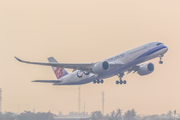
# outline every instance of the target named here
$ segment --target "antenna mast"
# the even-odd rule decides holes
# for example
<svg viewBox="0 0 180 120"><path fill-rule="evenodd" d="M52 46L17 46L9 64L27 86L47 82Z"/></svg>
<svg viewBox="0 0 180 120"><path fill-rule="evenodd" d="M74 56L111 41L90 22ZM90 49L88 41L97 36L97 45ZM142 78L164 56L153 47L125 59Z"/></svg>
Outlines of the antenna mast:
<svg viewBox="0 0 180 120"><path fill-rule="evenodd" d="M102 92L102 114L104 114L104 92Z"/></svg>
<svg viewBox="0 0 180 120"><path fill-rule="evenodd" d="M78 106L78 111L80 114L80 86L78 87L79 91L79 95Z"/></svg>

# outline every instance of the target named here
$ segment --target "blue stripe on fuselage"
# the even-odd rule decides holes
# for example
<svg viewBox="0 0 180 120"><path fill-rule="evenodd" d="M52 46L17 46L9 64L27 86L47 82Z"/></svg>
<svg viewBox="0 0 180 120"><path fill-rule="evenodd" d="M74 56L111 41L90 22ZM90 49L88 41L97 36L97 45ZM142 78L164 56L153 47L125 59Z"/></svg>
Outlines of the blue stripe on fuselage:
<svg viewBox="0 0 180 120"><path fill-rule="evenodd" d="M156 47L152 49L151 49L143 54L134 60L138 60L137 59L145 57L154 53L162 49L167 48L165 45L161 45L157 47Z"/></svg>

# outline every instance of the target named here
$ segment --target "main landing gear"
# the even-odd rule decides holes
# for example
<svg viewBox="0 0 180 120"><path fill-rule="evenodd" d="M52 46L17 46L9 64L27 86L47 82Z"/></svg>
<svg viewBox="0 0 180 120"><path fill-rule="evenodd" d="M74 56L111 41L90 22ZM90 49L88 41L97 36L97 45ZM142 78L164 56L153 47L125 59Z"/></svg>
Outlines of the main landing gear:
<svg viewBox="0 0 180 120"><path fill-rule="evenodd" d="M120 80L118 80L117 79L116 84L126 84L127 83L125 79L123 82L122 78L124 75L124 73L120 73L119 75L118 73L118 76Z"/></svg>
<svg viewBox="0 0 180 120"><path fill-rule="evenodd" d="M103 83L104 83L104 80L100 79L102 80L96 79L98 80L94 80L93 83L95 84L98 83L96 84Z"/></svg>
<svg viewBox="0 0 180 120"><path fill-rule="evenodd" d="M159 64L163 64L162 57L165 55L159 55L160 60L159 63Z"/></svg>

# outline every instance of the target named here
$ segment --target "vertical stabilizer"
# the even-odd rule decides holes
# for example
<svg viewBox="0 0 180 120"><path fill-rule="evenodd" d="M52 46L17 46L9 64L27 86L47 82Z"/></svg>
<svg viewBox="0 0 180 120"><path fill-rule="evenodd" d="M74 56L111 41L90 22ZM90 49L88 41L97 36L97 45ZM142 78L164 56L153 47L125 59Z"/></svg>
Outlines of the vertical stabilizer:
<svg viewBox="0 0 180 120"><path fill-rule="evenodd" d="M62 77L68 74L68 73L64 68L58 67L52 67L53 70L57 78L58 81L61 77ZM48 60L49 62L58 63L53 57L49 57Z"/></svg>

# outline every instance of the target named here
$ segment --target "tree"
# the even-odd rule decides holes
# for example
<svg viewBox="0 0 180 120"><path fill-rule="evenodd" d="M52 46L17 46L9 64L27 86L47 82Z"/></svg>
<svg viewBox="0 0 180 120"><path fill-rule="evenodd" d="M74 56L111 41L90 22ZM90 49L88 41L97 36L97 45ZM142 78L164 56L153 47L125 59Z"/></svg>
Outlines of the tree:
<svg viewBox="0 0 180 120"><path fill-rule="evenodd" d="M0 120L3 120L3 115L0 111Z"/></svg>
<svg viewBox="0 0 180 120"><path fill-rule="evenodd" d="M115 111L112 111L110 116L110 120L114 120L115 118Z"/></svg>
<svg viewBox="0 0 180 120"><path fill-rule="evenodd" d="M122 120L122 114L121 116L122 112L121 109L118 108L116 113L115 116L115 120Z"/></svg>
<svg viewBox="0 0 180 120"><path fill-rule="evenodd" d="M175 109L174 111L174 117L176 117L176 113L177 113Z"/></svg>
<svg viewBox="0 0 180 120"><path fill-rule="evenodd" d="M103 113L102 115L101 111L96 111L91 113L92 117L92 120L102 119L101 118L103 117Z"/></svg>
<svg viewBox="0 0 180 120"><path fill-rule="evenodd" d="M172 117L172 111L171 110L167 113L167 117L170 118Z"/></svg>
<svg viewBox="0 0 180 120"><path fill-rule="evenodd" d="M3 114L4 118L3 116L4 120L14 120L15 119L15 115L13 113L9 112L7 112L7 114L6 112L4 116Z"/></svg>
<svg viewBox="0 0 180 120"><path fill-rule="evenodd" d="M159 115L153 115L149 116L149 119L152 120L160 120Z"/></svg>
<svg viewBox="0 0 180 120"><path fill-rule="evenodd" d="M48 113L42 112L43 113L40 112L36 113L36 114L29 111L25 111L16 117L20 120L54 120L54 114L53 114L49 112Z"/></svg>
<svg viewBox="0 0 180 120"><path fill-rule="evenodd" d="M64 116L62 112L60 111L58 115L59 117L63 117Z"/></svg>
<svg viewBox="0 0 180 120"><path fill-rule="evenodd" d="M135 120L136 113L134 109L130 110L128 110L123 117L124 117L124 120Z"/></svg>

